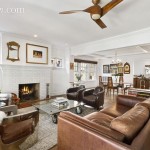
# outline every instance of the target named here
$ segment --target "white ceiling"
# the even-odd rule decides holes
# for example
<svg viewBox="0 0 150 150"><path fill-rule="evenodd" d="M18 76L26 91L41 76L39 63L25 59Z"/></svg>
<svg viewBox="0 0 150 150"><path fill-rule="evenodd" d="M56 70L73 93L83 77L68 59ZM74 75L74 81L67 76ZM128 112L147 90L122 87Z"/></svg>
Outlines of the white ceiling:
<svg viewBox="0 0 150 150"><path fill-rule="evenodd" d="M126 58L135 59L149 59L150 57L150 44L147 44L143 45L136 46L121 48L117 49L107 50L95 52L87 55L80 55L76 57L78 58L95 59L95 60L104 59L115 59L116 57L121 59L123 58L128 59Z"/></svg>
<svg viewBox="0 0 150 150"><path fill-rule="evenodd" d="M39 39L47 41L51 43L66 44L73 46L84 43L102 39L134 31L149 27L150 27L150 10L149 8L150 4L150 0L125 0L122 2L103 17L102 18L103 22L107 25L107 29L102 29L96 24L91 20L89 14L85 13L79 13L67 15L60 15L59 11L84 9L92 5L91 0L31 0L0 0L1 4L0 8L19 8L21 7L25 9L25 14L16 14L0 13L0 31L4 31L27 36L32 36L37 33ZM101 5L102 6L110 0L102 0Z"/></svg>

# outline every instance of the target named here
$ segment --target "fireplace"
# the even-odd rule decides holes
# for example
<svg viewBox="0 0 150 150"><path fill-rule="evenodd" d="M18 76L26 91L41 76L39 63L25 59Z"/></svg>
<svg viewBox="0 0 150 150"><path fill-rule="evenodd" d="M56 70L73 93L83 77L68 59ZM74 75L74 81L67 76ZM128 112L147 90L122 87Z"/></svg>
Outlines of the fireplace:
<svg viewBox="0 0 150 150"><path fill-rule="evenodd" d="M39 98L39 83L31 83L27 84L19 84L19 97L21 102L33 100L38 100Z"/></svg>

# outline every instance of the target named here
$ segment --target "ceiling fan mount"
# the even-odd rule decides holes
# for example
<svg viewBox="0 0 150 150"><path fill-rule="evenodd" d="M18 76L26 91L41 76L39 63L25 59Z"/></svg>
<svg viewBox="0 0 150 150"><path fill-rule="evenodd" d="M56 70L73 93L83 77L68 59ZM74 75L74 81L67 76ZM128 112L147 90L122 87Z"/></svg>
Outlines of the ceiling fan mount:
<svg viewBox="0 0 150 150"><path fill-rule="evenodd" d="M106 28L106 26L100 18L102 17L113 8L121 2L124 0L113 0L107 4L103 7L101 7L98 5L100 2L100 0L92 0L92 3L95 4L83 10L78 10L66 11L58 13L60 14L70 14L79 12L83 12L90 13L91 19L97 23L102 29L105 28Z"/></svg>
<svg viewBox="0 0 150 150"><path fill-rule="evenodd" d="M94 5L98 5L100 2L100 0L92 0L92 2Z"/></svg>

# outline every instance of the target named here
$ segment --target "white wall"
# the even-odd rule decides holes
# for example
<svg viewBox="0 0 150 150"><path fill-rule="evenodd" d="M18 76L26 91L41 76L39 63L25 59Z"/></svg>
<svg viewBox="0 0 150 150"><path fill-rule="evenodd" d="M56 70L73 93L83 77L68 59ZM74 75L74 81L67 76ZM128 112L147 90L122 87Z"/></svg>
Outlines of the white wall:
<svg viewBox="0 0 150 150"><path fill-rule="evenodd" d="M52 80L51 86L52 84L51 89L51 95L58 95L65 94L67 89L70 87L69 81L70 77L69 75L70 71L70 48L66 45L57 46L59 45L53 45L52 48L52 58L61 58L63 61L63 67L61 68L52 68L51 75L51 82Z"/></svg>
<svg viewBox="0 0 150 150"><path fill-rule="evenodd" d="M2 53L2 59L0 67L1 67L3 71L3 75L1 71L0 73L2 77L2 81L0 83L2 92L13 92L17 94L18 95L19 94L18 92L19 84L28 83L40 83L40 99L46 98L46 84L51 82L50 77L50 64L46 65L34 64L30 64L26 63L26 43L34 44L39 45L46 46L49 48L48 53L50 59L51 55L51 45L50 45L46 43L40 43L39 41L32 39L34 40L26 40L26 37L17 36L12 34L8 34L8 33L2 35L2 45L1 49ZM11 42L9 41L14 41L18 43L19 43L20 47L20 54L19 52L20 61L13 62L9 60L6 59L8 53L7 42Z"/></svg>
<svg viewBox="0 0 150 150"><path fill-rule="evenodd" d="M143 75L144 74L145 76L145 65L150 65L150 60L148 59L138 59L136 60L135 61L135 68L134 66L135 70L134 74L136 75L138 75L142 74Z"/></svg>

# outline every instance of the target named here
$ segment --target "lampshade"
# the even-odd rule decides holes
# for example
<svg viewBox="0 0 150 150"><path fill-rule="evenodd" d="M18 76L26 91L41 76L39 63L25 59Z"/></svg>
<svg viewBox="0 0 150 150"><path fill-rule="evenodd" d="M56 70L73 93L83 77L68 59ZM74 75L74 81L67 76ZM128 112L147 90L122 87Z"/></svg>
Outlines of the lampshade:
<svg viewBox="0 0 150 150"><path fill-rule="evenodd" d="M92 16L91 16L93 20L97 20L100 19L101 15L100 17L100 14L92 14Z"/></svg>

